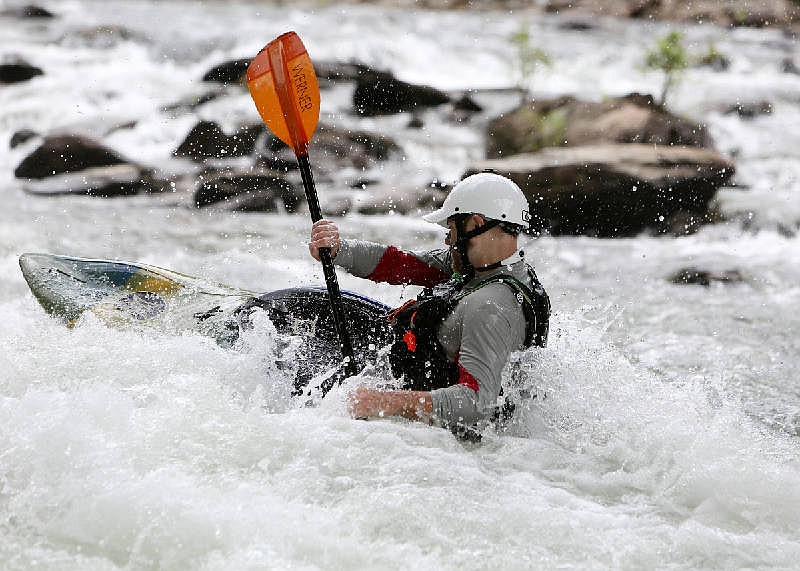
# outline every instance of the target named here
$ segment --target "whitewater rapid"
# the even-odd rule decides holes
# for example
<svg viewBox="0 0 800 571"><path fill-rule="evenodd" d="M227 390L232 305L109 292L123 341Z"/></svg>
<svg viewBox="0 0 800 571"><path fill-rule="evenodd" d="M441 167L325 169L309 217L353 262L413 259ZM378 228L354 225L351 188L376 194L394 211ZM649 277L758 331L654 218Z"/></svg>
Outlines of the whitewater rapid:
<svg viewBox="0 0 800 571"><path fill-rule="evenodd" d="M720 191L720 207L730 220L680 239L643 236L619 240L548 236L526 242L525 249L554 304L549 348L516 356L536 399L523 401L508 433L488 431L479 445L459 442L449 432L403 421L356 422L346 415L347 391L358 383L377 384L381 379L353 378L312 409L290 399L291 375L276 366L278 338L268 321L245 333L233 350L200 335L111 329L89 316L70 330L44 313L28 290L16 263L26 251L140 261L255 291L323 283L321 268L307 255L307 216L195 210L184 195L168 194L107 200L82 197L37 198L24 192L12 171L36 142L0 153L0 565L9 570L238 569L793 569L800 558L800 379L800 238L800 77L780 71L781 60L799 57L796 41L777 30L723 30L711 27L598 19L592 31L563 30L557 17L528 14L406 11L321 4L303 8L254 2L67 1L46 3L60 18L48 23L0 21L3 53L18 53L46 72L27 84L0 87L0 145L20 128L90 132L125 155L167 172L175 168L171 153L198 118L218 119L226 128L257 116L245 91L200 107L196 115L168 116L159 109L202 92L201 73L225 59L250 55L288 28L298 31L313 58L359 61L392 70L400 78L449 90L513 88L509 36L525 21L554 64L537 69L529 85L538 98L568 93L594 100L635 91L658 93L659 77L640 68L645 46L667 30L681 27L692 49L704 53L710 41L733 61L728 72L689 69L671 98L673 109L707 123L720 151L736 158L738 187ZM405 150L405 160L380 167L382 177L424 184L433 177L454 181L483 148L479 133L429 117L428 130L405 130L406 117L359 121L347 113L347 91L323 92L323 113L340 124L391 131ZM442 244L440 230L412 217L348 215L336 220L345 234L420 249ZM673 285L669 275L686 266L743 273L742 283L705 287ZM340 273L341 286L395 306L416 290L377 285ZM747 121L720 111L726 104L765 98L774 112ZM123 26L131 37L87 41L79 31L99 26ZM134 120L137 125L102 136L108 126Z"/></svg>

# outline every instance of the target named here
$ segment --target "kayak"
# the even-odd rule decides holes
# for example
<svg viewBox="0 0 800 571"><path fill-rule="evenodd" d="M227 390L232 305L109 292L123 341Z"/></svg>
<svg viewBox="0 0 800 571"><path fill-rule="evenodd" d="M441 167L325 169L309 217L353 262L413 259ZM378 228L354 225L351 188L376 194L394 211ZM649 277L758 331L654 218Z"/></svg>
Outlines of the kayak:
<svg viewBox="0 0 800 571"><path fill-rule="evenodd" d="M323 393L342 375L342 359L327 290L321 287L303 287L283 289L261 294L220 284L159 267L131 262L81 258L42 253L24 253L19 260L21 271L34 296L46 312L72 327L86 314L91 314L110 327L142 327L174 332L193 331L210 337L223 347L232 348L242 332L253 327L254 316L257 311L264 311L279 335L302 338L295 357L297 368L295 387L299 393L314 379L324 378ZM342 291L342 300L355 356L359 370L377 361L379 350L391 343L392 333L386 320L389 306L350 291Z"/></svg>

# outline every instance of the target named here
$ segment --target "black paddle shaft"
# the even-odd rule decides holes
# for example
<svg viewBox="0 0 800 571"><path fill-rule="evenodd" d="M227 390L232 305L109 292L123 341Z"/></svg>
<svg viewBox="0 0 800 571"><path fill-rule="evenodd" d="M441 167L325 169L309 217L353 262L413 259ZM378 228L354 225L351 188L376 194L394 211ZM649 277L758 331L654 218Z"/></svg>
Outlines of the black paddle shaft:
<svg viewBox="0 0 800 571"><path fill-rule="evenodd" d="M330 248L320 248L319 252L330 301L335 330L338 335L342 354L346 362L345 367L346 376L352 376L357 374L357 369L350 337L347 330L346 321L340 290L337 277L332 260ZM297 158L311 217L314 223L322 219L321 211L309 160L308 155L298 155Z"/></svg>

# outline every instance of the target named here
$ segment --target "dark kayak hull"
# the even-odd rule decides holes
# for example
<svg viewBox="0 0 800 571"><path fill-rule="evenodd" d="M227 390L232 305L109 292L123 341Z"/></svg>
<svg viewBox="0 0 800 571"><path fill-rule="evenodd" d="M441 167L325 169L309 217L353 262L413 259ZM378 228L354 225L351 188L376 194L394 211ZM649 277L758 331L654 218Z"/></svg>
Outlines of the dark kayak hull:
<svg viewBox="0 0 800 571"><path fill-rule="evenodd" d="M305 340L294 357L299 364L295 386L299 392L313 379L321 376L326 378L321 385L323 393L342 376L342 358L338 335L335 328L330 300L326 289L304 287L279 290L263 294L249 300L238 309L237 318L240 327L247 328L253 311L261 310L265 311L278 332L285 335L300 335ZM342 291L342 302L357 365L359 370L376 362L380 350L391 343L392 335L386 316L390 308L382 303L349 291Z"/></svg>

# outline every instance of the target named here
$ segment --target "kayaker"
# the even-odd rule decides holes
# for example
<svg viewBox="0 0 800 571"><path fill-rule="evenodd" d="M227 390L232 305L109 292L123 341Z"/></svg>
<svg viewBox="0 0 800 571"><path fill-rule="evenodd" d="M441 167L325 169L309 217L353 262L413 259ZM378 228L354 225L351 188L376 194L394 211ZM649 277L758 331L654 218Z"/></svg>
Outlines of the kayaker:
<svg viewBox="0 0 800 571"><path fill-rule="evenodd" d="M452 428L473 427L497 414L501 387L501 374L512 352L532 345L545 346L550 309L548 296L518 246L518 235L529 226L528 202L518 186L509 179L493 173L479 173L463 179L452 190L440 208L422 219L447 227L446 248L422 252L410 252L371 242L341 238L337 226L328 219L313 224L308 250L318 260L320 247L330 247L335 263L356 276L379 282L424 286L419 296L389 314L396 336L389 358L394 375L405 380L404 390L387 391L358 387L351 396L350 411L354 418L399 416Z"/></svg>

